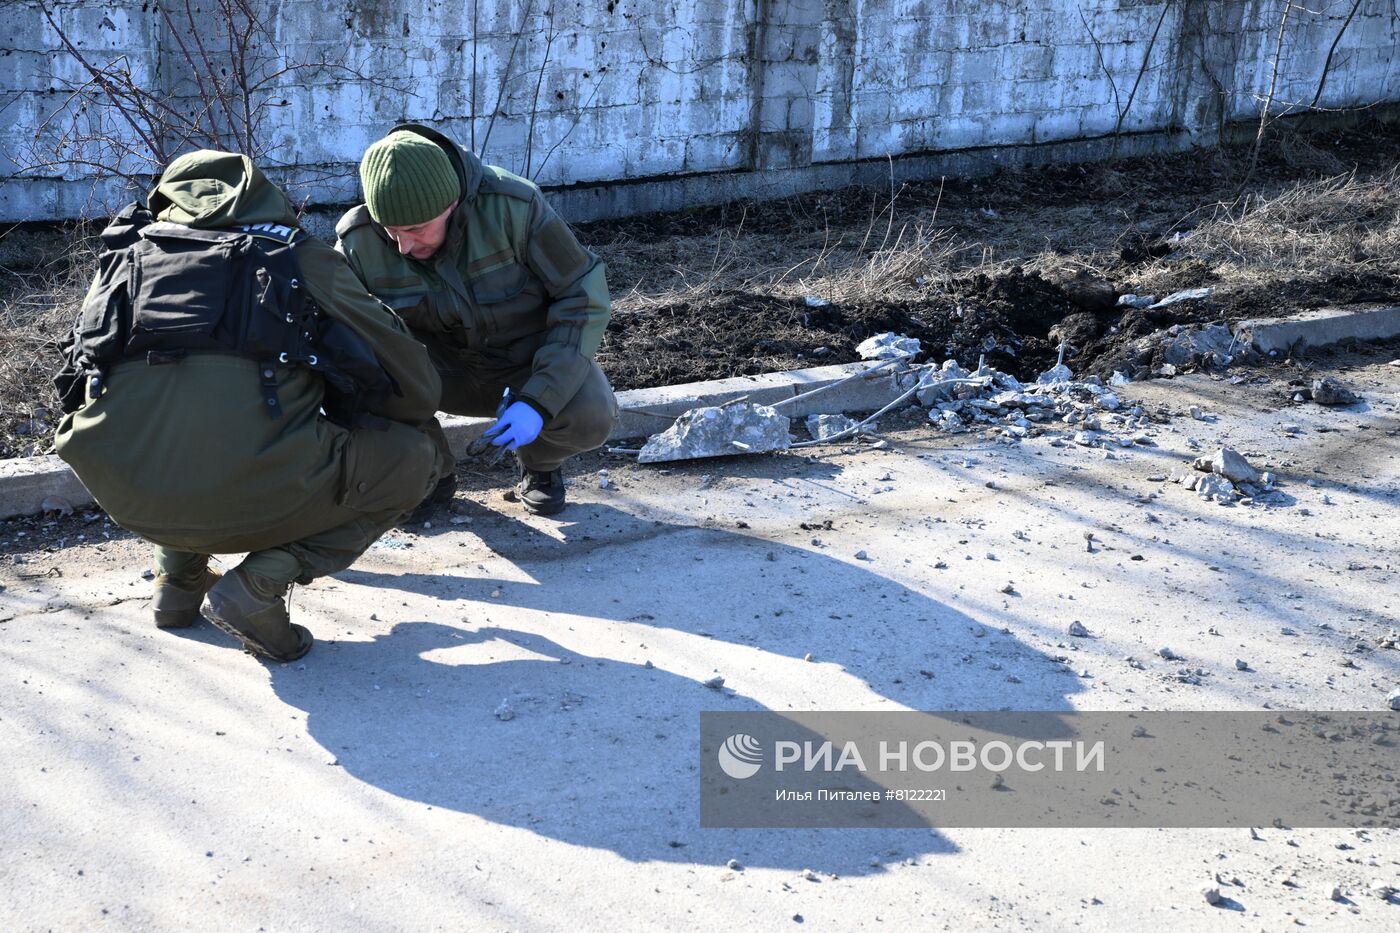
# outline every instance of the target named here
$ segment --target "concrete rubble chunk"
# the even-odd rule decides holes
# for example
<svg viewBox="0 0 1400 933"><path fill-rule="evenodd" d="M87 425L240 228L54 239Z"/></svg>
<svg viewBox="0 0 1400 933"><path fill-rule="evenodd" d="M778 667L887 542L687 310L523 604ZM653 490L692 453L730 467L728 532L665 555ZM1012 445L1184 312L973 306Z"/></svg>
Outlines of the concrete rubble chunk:
<svg viewBox="0 0 1400 933"><path fill-rule="evenodd" d="M1211 472L1224 477L1236 485L1247 483L1256 484L1261 481L1261 473L1250 465L1240 453L1232 448L1225 447L1218 450L1209 460Z"/></svg>
<svg viewBox="0 0 1400 933"><path fill-rule="evenodd" d="M882 360L917 354L921 351L921 345L918 339L887 332L870 337L857 346L857 352L863 360Z"/></svg>
<svg viewBox="0 0 1400 933"><path fill-rule="evenodd" d="M1233 502L1235 497L1235 491L1231 482L1222 476L1211 474L1200 478L1196 484L1195 491L1198 496L1204 500L1217 502L1222 504Z"/></svg>
<svg viewBox="0 0 1400 933"><path fill-rule="evenodd" d="M1059 364L1042 373L1037 378L1038 383L1044 385L1069 382L1073 379L1073 374L1069 367L1063 364Z"/></svg>
<svg viewBox="0 0 1400 933"><path fill-rule="evenodd" d="M649 438L639 453L638 463L648 463L762 452L787 449L791 443L789 419L770 406L742 403L723 407L705 407L692 409L682 414L670 428Z"/></svg>
<svg viewBox="0 0 1400 933"><path fill-rule="evenodd" d="M929 419L941 430L947 433L953 434L964 433L967 429L966 422L954 411L935 411L929 412Z"/></svg>
<svg viewBox="0 0 1400 933"><path fill-rule="evenodd" d="M1359 403L1362 399L1331 376L1318 380L1314 380L1311 387L1312 400L1320 405L1329 406L1347 406Z"/></svg>
<svg viewBox="0 0 1400 933"><path fill-rule="evenodd" d="M1120 295L1117 300L1117 306L1139 309L1146 309L1156 303L1156 295L1139 295L1128 293L1129 294Z"/></svg>
<svg viewBox="0 0 1400 933"><path fill-rule="evenodd" d="M1224 366L1229 364L1235 339L1229 328L1218 324L1212 324L1202 327L1171 327L1161 349L1164 363L1171 366L1198 365ZM1174 367L1171 374L1175 374Z"/></svg>
<svg viewBox="0 0 1400 933"><path fill-rule="evenodd" d="M1162 299L1148 306L1153 309L1166 307L1186 301L1200 300L1210 296L1213 290L1210 286L1201 288L1187 289L1171 293Z"/></svg>
<svg viewBox="0 0 1400 933"><path fill-rule="evenodd" d="M813 439L824 440L855 427L857 422L848 416L837 414L815 414L808 416L805 422L808 431Z"/></svg>

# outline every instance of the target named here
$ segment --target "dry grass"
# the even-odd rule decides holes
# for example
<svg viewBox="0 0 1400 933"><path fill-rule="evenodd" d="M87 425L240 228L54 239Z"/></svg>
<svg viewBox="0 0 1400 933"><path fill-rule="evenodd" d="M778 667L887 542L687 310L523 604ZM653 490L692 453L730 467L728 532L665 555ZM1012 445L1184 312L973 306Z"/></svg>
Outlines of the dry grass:
<svg viewBox="0 0 1400 933"><path fill-rule="evenodd" d="M1313 182L1295 184L1269 197L1250 193L1232 202L1216 204L1187 216L1180 225L1189 231L1174 253L1173 263L1194 259L1208 267L1218 278L1235 286L1250 286L1303 276L1322 280L1344 272L1359 272L1393 266L1400 257L1400 174L1396 170L1364 181L1349 173ZM1150 286L1155 273L1170 272L1165 263L1138 276L1141 285Z"/></svg>
<svg viewBox="0 0 1400 933"><path fill-rule="evenodd" d="M49 450L58 415L51 379L61 363L57 344L71 328L94 271L97 240L84 229L66 250L41 257L37 264L21 272L6 266L0 300L0 458L37 455ZM47 252L43 243L24 247L10 239L26 235L13 233L6 237L6 259L19 253Z"/></svg>

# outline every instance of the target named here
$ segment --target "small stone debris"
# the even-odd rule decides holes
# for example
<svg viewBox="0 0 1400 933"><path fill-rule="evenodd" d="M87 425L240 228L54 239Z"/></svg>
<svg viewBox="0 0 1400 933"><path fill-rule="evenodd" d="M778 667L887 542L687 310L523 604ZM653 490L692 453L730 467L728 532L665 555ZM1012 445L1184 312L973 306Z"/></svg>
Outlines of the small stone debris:
<svg viewBox="0 0 1400 933"><path fill-rule="evenodd" d="M703 687L715 690L721 689L725 683L725 678L721 675L716 675L702 682Z"/></svg>
<svg viewBox="0 0 1400 933"><path fill-rule="evenodd" d="M643 668L649 670L654 668L653 662L648 659L644 663Z"/></svg>
<svg viewBox="0 0 1400 933"><path fill-rule="evenodd" d="M856 427L857 423L853 418L840 414L821 413L808 416L805 422L806 427L811 437L817 440L826 440Z"/></svg>
<svg viewBox="0 0 1400 933"><path fill-rule="evenodd" d="M1343 899L1343 894L1342 887L1338 884L1332 884L1325 887L1324 890L1329 900L1334 901L1339 901Z"/></svg>
<svg viewBox="0 0 1400 933"><path fill-rule="evenodd" d="M807 662L814 662L814 657L812 653L809 652L804 654L803 660Z"/></svg>
<svg viewBox="0 0 1400 933"><path fill-rule="evenodd" d="M1202 421L1206 420L1206 416L1200 407L1194 405L1190 407L1189 412L1190 416L1195 420Z"/></svg>
<svg viewBox="0 0 1400 933"><path fill-rule="evenodd" d="M1388 883L1379 879L1375 879L1368 884L1368 889L1372 895L1382 900L1389 900L1391 896L1395 893L1395 888Z"/></svg>
<svg viewBox="0 0 1400 933"><path fill-rule="evenodd" d="M1389 693L1386 698L1388 708L1393 711L1400 711L1400 687Z"/></svg>
<svg viewBox="0 0 1400 933"><path fill-rule="evenodd" d="M514 719L516 714L508 699L503 699L493 713L497 719L501 721L509 721Z"/></svg>
<svg viewBox="0 0 1400 933"><path fill-rule="evenodd" d="M999 588L999 592L1003 594L1010 595L1016 593L1013 582L1008 582Z"/></svg>
<svg viewBox="0 0 1400 933"><path fill-rule="evenodd" d="M1080 621L1076 620L1070 623L1067 630L1069 636L1079 638L1086 638L1090 636L1089 630Z"/></svg>
<svg viewBox="0 0 1400 933"><path fill-rule="evenodd" d="M1117 306L1132 308L1140 310L1150 307L1156 303L1156 295L1138 295L1129 293L1120 296L1117 300Z"/></svg>
<svg viewBox="0 0 1400 933"><path fill-rule="evenodd" d="M1204 500L1225 504L1233 502L1235 498L1235 487L1224 477L1212 474L1201 478L1197 481L1195 489L1197 495Z"/></svg>
<svg viewBox="0 0 1400 933"><path fill-rule="evenodd" d="M733 871L742 871L744 866L736 859L729 859L726 864L727 868Z"/></svg>
<svg viewBox="0 0 1400 933"><path fill-rule="evenodd" d="M1202 889L1202 894L1207 904L1214 906L1219 905L1223 900L1222 895L1218 887L1209 886Z"/></svg>
<svg viewBox="0 0 1400 933"><path fill-rule="evenodd" d="M1210 471L1227 479L1236 484L1250 483L1255 484L1261 481L1261 474L1237 451L1232 448L1224 447L1217 450L1208 462Z"/></svg>
<svg viewBox="0 0 1400 933"><path fill-rule="evenodd" d="M49 496L42 500L40 506L41 511L46 514L55 513L63 517L70 515L75 511L73 504L66 498L59 496Z"/></svg>
<svg viewBox="0 0 1400 933"><path fill-rule="evenodd" d="M802 870L801 877L805 880L811 882L819 882L820 879L816 872L808 868Z"/></svg>
<svg viewBox="0 0 1400 933"><path fill-rule="evenodd" d="M804 303L809 307L821 307L826 306L830 303L825 299L821 297L813 295L804 296Z"/></svg>
<svg viewBox="0 0 1400 933"><path fill-rule="evenodd" d="M870 561L871 559L865 550L858 550L854 555L854 559L861 561Z"/></svg>
<svg viewBox="0 0 1400 933"><path fill-rule="evenodd" d="M141 575L141 579L149 581L154 579L156 575L152 570L147 569L142 571Z"/></svg>
<svg viewBox="0 0 1400 933"><path fill-rule="evenodd" d="M1248 662L1242 659L1235 659L1234 664L1235 668L1240 671L1249 671L1249 666Z"/></svg>
<svg viewBox="0 0 1400 933"><path fill-rule="evenodd" d="M1326 377L1319 380L1314 380L1311 386L1311 397L1315 403L1325 406L1348 406L1360 402L1361 398L1345 386L1332 377Z"/></svg>
<svg viewBox="0 0 1400 933"><path fill-rule="evenodd" d="M1160 657L1166 660L1180 660L1180 656L1175 653L1169 646L1162 646L1156 652Z"/></svg>
<svg viewBox="0 0 1400 933"><path fill-rule="evenodd" d="M921 352L921 345L918 339L886 332L871 337L861 342L856 349L862 360L883 360L915 355Z"/></svg>
<svg viewBox="0 0 1400 933"><path fill-rule="evenodd" d="M1282 626L1280 629L1280 634L1286 636L1294 636L1298 633L1294 629L1288 626Z"/></svg>
<svg viewBox="0 0 1400 933"><path fill-rule="evenodd" d="M1148 733L1145 727L1141 725L1135 725L1132 730L1131 735L1137 738L1146 737Z"/></svg>

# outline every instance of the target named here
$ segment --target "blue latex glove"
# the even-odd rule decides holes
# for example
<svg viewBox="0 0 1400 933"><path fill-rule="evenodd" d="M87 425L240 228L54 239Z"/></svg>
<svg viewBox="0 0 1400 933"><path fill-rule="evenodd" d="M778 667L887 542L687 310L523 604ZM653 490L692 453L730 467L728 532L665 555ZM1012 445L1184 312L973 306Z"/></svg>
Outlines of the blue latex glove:
<svg viewBox="0 0 1400 933"><path fill-rule="evenodd" d="M509 405L486 434L495 446L505 445L507 450L513 451L534 441L539 435L543 426L543 418L530 404L518 401Z"/></svg>

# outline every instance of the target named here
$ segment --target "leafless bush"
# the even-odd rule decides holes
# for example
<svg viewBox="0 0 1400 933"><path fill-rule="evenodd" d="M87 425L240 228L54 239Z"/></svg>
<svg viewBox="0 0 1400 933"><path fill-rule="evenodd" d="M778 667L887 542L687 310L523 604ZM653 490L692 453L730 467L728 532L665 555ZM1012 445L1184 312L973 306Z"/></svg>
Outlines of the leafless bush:
<svg viewBox="0 0 1400 933"><path fill-rule="evenodd" d="M138 188L178 154L202 147L240 152L264 165L284 165L270 149L265 130L270 111L288 103L278 92L291 80L352 79L385 89L392 86L342 61L327 58L297 59L287 53L273 35L253 0L151 0L173 47L174 79L160 79L126 55L111 56L86 47L84 37L72 34L57 17L53 0L37 0L39 8L56 34L65 54L78 64L83 80L53 79L68 95L40 126L32 143L15 157L23 173L79 171L96 179L117 177Z"/></svg>

